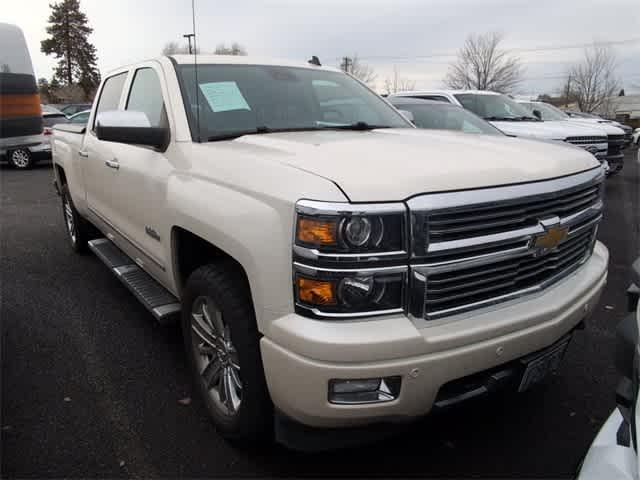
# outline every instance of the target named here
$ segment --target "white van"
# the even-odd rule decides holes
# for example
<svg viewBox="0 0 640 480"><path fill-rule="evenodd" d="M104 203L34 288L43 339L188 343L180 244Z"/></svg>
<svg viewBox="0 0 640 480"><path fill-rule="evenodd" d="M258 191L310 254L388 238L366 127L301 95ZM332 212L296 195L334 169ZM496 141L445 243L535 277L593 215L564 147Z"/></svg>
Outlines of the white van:
<svg viewBox="0 0 640 480"><path fill-rule="evenodd" d="M51 146L43 134L43 122L39 95L31 61L24 36L20 28L14 25L4 23L0 23L0 91L0 159L8 161L13 167L20 169L29 169L38 159L51 157Z"/></svg>

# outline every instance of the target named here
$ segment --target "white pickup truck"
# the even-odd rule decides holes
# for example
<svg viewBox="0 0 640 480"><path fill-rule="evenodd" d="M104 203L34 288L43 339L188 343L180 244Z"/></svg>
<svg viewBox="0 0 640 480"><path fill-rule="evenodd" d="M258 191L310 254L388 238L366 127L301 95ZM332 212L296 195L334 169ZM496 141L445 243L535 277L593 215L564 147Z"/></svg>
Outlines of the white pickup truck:
<svg viewBox="0 0 640 480"><path fill-rule="evenodd" d="M71 245L77 252L90 248L162 323L179 317L195 384L219 431L227 438L250 441L275 432L277 440L300 449L313 432L338 432L334 446L376 425L398 424L501 387L525 390L558 366L572 333L596 306L607 277L608 251L595 237L602 214L603 169L592 155L573 147L510 138L415 129L397 110L358 81L337 69L239 57L197 56L176 55L124 67L105 75L86 126L60 125L53 135L54 172Z"/></svg>
<svg viewBox="0 0 640 480"><path fill-rule="evenodd" d="M393 94L392 97L408 97L442 101L458 105L471 111L508 135L515 137L568 143L584 149L596 156L603 163L605 159L611 166L622 160L614 155L609 155L609 138L603 128L593 125L580 125L568 122L542 121L538 118L527 108L505 95L496 92L479 90L434 90L432 91L410 91Z"/></svg>

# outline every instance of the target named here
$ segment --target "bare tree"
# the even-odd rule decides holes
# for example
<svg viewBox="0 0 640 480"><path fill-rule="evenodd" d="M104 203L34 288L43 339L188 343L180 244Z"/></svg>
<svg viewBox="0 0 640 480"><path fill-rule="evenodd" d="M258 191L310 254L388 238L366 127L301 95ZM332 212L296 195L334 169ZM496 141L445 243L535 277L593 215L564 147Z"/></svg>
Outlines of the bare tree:
<svg viewBox="0 0 640 480"><path fill-rule="evenodd" d="M180 44L174 41L170 41L165 44L162 50L162 55L186 54L189 54L189 46L186 44ZM200 49L198 48L196 53L200 53Z"/></svg>
<svg viewBox="0 0 640 480"><path fill-rule="evenodd" d="M392 78L386 78L384 81L384 90L387 95L394 93L405 91L410 91L415 89L415 81L405 78L398 76L397 68L394 65L394 73Z"/></svg>
<svg viewBox="0 0 640 480"><path fill-rule="evenodd" d="M572 82L571 87L572 95L581 111L590 112L598 111L606 115L610 113L610 98L616 94L620 84L615 74L616 66L616 57L614 51L608 46L595 44L589 47L585 48L583 60L569 68L569 76Z"/></svg>
<svg viewBox="0 0 640 480"><path fill-rule="evenodd" d="M374 84L377 77L373 68L366 64L362 63L355 53L352 57L344 56L340 67L341 69L357 78L364 83L371 87Z"/></svg>
<svg viewBox="0 0 640 480"><path fill-rule="evenodd" d="M444 81L449 88L456 89L466 89L489 90L505 93L511 92L522 82L524 70L518 57L509 55L508 52L499 48L502 38L502 34L495 32L481 34L473 34L468 36L463 47L459 52L456 60L450 67Z"/></svg>
<svg viewBox="0 0 640 480"><path fill-rule="evenodd" d="M228 48L224 43L219 44L214 51L214 54L219 55L227 55L244 56L248 55L246 49L241 45L234 41Z"/></svg>

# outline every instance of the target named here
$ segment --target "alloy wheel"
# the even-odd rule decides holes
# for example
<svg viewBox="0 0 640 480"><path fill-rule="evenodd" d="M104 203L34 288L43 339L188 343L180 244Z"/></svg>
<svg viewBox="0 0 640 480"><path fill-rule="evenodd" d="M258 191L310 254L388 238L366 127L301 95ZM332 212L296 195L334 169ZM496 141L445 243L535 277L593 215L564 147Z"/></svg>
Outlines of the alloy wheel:
<svg viewBox="0 0 640 480"><path fill-rule="evenodd" d="M77 239L77 235L75 222L73 212L68 196L65 195L63 198L63 211L68 234L73 244L75 244Z"/></svg>
<svg viewBox="0 0 640 480"><path fill-rule="evenodd" d="M20 149L12 152L11 155L11 160L13 164L16 168L27 168L30 163L30 154L26 150Z"/></svg>
<svg viewBox="0 0 640 480"><path fill-rule="evenodd" d="M191 315L191 342L196 366L205 389L214 406L224 415L233 417L237 414L241 404L243 387L240 375L240 367L237 352L231 340L229 327L224 321L222 313L213 300L207 296L202 296L197 298L193 304Z"/></svg>

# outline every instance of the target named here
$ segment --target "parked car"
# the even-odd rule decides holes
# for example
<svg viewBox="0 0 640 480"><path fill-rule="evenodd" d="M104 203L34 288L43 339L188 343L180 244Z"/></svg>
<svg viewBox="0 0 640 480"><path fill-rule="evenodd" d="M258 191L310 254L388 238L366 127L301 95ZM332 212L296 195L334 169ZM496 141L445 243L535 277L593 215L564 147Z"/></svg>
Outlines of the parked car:
<svg viewBox="0 0 640 480"><path fill-rule="evenodd" d="M69 123L76 124L81 124L86 125L88 121L91 111L90 109L75 114L68 118L69 122Z"/></svg>
<svg viewBox="0 0 640 480"><path fill-rule="evenodd" d="M607 156L607 136L601 129L571 124L567 122L559 123L542 122L524 107L507 96L494 92L470 90L436 90L432 91L422 91L400 92L389 97L410 97L447 102L463 107L481 117L506 134L515 137L551 141L562 141L581 147L594 155L602 162Z"/></svg>
<svg viewBox="0 0 640 480"><path fill-rule="evenodd" d="M608 124L614 126L623 130L625 137L625 146L631 144L631 136L634 128L614 120L605 119L597 115L587 113L583 112L579 112L568 110L564 111L571 119L578 120L590 120L591 122L595 122L603 124Z"/></svg>
<svg viewBox="0 0 640 480"><path fill-rule="evenodd" d="M620 378L616 392L617 406L603 425L587 453L578 476L578 480L623 479L636 480L640 479L638 468L639 461L638 450L638 432L640 409L638 393L640 381L640 371L638 367L640 360L640 345L638 341L638 331L640 323L640 307L638 303L638 286L640 286L640 257L634 264L632 270L634 283L629 290L629 305L631 313L618 325L616 337L616 369ZM640 161L640 151L638 151L638 161Z"/></svg>
<svg viewBox="0 0 640 480"><path fill-rule="evenodd" d="M611 122L600 120L593 118L573 118L567 115L566 113L554 106L543 102L528 101L520 100L519 103L527 108L533 114L540 117L544 122L563 122L567 121L589 126L603 130L606 133L608 145L606 158L610 166L610 174L616 173L623 167L624 157L623 149L626 142L624 130L620 129Z"/></svg>
<svg viewBox="0 0 640 480"><path fill-rule="evenodd" d="M26 169L32 166L37 159L46 157L50 155L50 147L43 135L43 122L39 96L30 56L23 33L17 26L0 22L0 62L5 68L0 69L0 159L8 162L17 169Z"/></svg>
<svg viewBox="0 0 640 480"><path fill-rule="evenodd" d="M489 123L467 110L455 105L439 101L410 98L396 97L389 98L390 103L400 111L409 113L411 121L419 128L447 130L461 131L467 133L479 133L493 135L504 135L501 131L494 127Z"/></svg>
<svg viewBox="0 0 640 480"><path fill-rule="evenodd" d="M595 237L602 214L603 169L592 155L576 148L539 142L482 135L450 135L415 127L382 98L340 69L241 57L197 56L177 55L121 67L104 76L87 125L56 125L53 138L55 184L60 191L69 244L77 252L91 249L161 323L179 319L195 384L218 430L225 438L255 442L275 431L275 439L293 448L309 448L319 429L337 448L381 424L402 423L502 387L521 391L529 389L559 365L574 331L596 306L607 277L608 250Z"/></svg>
<svg viewBox="0 0 640 480"><path fill-rule="evenodd" d="M44 125L43 133L48 143L54 125L68 123L69 121L65 114L59 110L55 108L48 105L40 105L43 113L43 127ZM51 150L49 144L49 156Z"/></svg>
<svg viewBox="0 0 640 480"><path fill-rule="evenodd" d="M69 117L83 111L90 110L92 105L89 103L81 103L79 104L67 104L63 106L59 107L59 108L65 115Z"/></svg>

